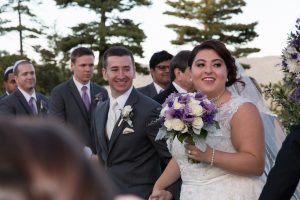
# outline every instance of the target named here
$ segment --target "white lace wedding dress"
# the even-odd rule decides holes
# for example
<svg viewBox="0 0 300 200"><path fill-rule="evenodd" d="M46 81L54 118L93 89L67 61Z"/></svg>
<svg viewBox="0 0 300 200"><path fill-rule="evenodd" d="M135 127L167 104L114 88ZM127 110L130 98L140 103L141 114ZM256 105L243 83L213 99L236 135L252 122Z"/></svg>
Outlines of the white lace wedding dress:
<svg viewBox="0 0 300 200"><path fill-rule="evenodd" d="M185 153L184 145L175 138L174 141L168 141L169 148L173 156L176 160L180 168L182 181L181 194L180 200L249 200L257 200L260 194L264 184L264 182L261 177L249 177L236 175L217 167L204 163L191 163L189 162ZM230 120L239 107L248 100L236 95L232 95L230 100L220 107L216 116L216 119L219 123L220 129L213 133L209 133L206 142L208 145L217 150L228 152L236 152L231 142L230 125Z"/></svg>

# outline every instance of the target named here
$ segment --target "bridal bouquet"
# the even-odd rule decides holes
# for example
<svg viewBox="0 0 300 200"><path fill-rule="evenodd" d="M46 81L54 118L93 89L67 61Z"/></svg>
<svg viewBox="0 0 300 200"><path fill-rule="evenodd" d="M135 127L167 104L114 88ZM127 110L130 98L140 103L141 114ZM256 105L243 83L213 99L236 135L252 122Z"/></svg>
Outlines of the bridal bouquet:
<svg viewBox="0 0 300 200"><path fill-rule="evenodd" d="M207 136L209 130L219 128L219 124L214 119L216 111L216 105L208 100L206 96L200 93L172 93L166 100L160 113L160 117L159 119L162 125L157 135L156 139L174 139L176 136L180 142L188 142L197 146L201 151L205 151L206 147L205 140Z"/></svg>

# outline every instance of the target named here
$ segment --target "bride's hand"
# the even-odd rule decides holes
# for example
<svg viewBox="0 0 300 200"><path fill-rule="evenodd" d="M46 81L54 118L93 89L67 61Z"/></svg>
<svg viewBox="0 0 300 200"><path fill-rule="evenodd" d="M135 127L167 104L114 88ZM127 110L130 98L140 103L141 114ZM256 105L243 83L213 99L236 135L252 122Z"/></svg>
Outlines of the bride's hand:
<svg viewBox="0 0 300 200"><path fill-rule="evenodd" d="M188 157L188 158L192 159L196 161L210 163L212 151L212 148L207 145L207 148L205 152L200 151L195 145L190 144L186 144L185 147L185 152Z"/></svg>
<svg viewBox="0 0 300 200"><path fill-rule="evenodd" d="M172 200L172 196L173 197L171 193L169 191L163 190L153 190L153 191L149 198L147 199L150 200Z"/></svg>

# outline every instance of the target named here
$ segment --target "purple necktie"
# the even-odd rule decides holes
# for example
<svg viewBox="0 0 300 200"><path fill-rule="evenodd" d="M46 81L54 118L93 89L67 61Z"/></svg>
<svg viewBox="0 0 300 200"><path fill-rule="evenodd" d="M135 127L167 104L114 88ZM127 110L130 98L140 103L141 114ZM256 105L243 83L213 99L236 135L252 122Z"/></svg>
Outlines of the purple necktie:
<svg viewBox="0 0 300 200"><path fill-rule="evenodd" d="M37 109L36 102L34 97L31 97L28 103L29 103L29 105L34 115L37 115L38 114Z"/></svg>
<svg viewBox="0 0 300 200"><path fill-rule="evenodd" d="M87 86L83 86L81 89L82 92L81 97L85 106L88 111L89 111L90 107L90 101L89 97L87 93L87 88L88 90Z"/></svg>

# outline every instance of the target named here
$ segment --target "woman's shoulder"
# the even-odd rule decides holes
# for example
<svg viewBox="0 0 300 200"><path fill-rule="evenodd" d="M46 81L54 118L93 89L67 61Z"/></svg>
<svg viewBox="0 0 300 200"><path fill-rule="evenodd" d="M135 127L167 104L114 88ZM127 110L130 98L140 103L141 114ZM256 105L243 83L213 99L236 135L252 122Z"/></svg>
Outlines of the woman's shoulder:
<svg viewBox="0 0 300 200"><path fill-rule="evenodd" d="M255 105L249 100L248 99L235 94L232 94L229 100L230 101L225 102L220 108L220 114L223 113L223 115L227 116L227 118L231 119L232 117L238 113L244 115L244 113L250 113L257 110Z"/></svg>

